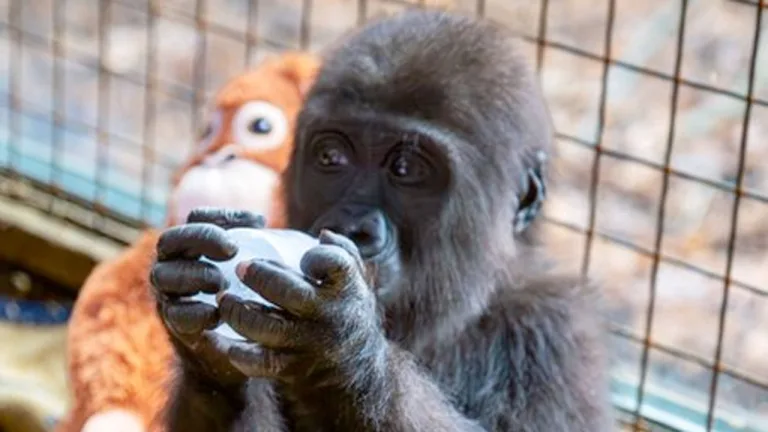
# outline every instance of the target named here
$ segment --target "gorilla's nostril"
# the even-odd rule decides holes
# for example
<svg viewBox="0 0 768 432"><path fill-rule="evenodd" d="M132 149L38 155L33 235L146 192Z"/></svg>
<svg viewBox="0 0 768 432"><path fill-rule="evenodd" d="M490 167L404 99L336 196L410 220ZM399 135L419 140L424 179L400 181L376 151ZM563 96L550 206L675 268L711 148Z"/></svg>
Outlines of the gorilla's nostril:
<svg viewBox="0 0 768 432"><path fill-rule="evenodd" d="M350 238L356 245L362 257L365 259L374 257L380 254L386 248L386 238L378 235L377 234L364 231L351 233Z"/></svg>
<svg viewBox="0 0 768 432"><path fill-rule="evenodd" d="M363 232L356 232L352 234L350 238L358 245L367 245L373 242L373 238L369 233Z"/></svg>
<svg viewBox="0 0 768 432"><path fill-rule="evenodd" d="M349 205L332 211L315 221L309 231L316 236L322 229L326 229L346 237L355 243L361 255L365 259L374 257L382 253L388 246L388 236L387 223L381 212L377 209L366 206L359 206Z"/></svg>

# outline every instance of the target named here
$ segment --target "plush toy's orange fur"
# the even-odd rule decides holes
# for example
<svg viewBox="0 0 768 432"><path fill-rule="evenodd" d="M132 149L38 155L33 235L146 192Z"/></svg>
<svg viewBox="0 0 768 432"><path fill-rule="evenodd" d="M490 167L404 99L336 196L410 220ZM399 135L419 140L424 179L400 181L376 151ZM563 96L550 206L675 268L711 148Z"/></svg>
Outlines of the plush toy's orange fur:
<svg viewBox="0 0 768 432"><path fill-rule="evenodd" d="M208 124L207 132L201 139L200 146L203 151L193 156L174 178L175 189L169 204L167 223L176 224L192 207L214 203L229 207L245 207L259 210L270 209L266 216L271 226L283 226L282 206L279 202L279 184L277 175L286 167L293 147L292 134L303 97L313 81L320 62L308 54L289 53L263 62L257 69L239 76L228 83L219 91ZM266 120L271 130L266 134L253 134L247 128L259 119ZM252 161L257 164L237 164L238 160ZM234 158L234 163L226 164L227 158Z"/></svg>
<svg viewBox="0 0 768 432"><path fill-rule="evenodd" d="M155 230L148 230L117 259L101 263L94 270L82 288L69 325L68 344L69 376L75 404L56 430L61 432L94 431L162 431L159 415L165 399L173 353L164 329L156 313L148 281L148 271L154 256L154 249L159 233ZM306 90L310 86L319 65L315 56L303 53L290 53L265 61L255 69L233 79L222 88L215 101L211 128L188 163L180 169L174 178L166 225L181 223L186 211L197 205L239 207L269 215L269 226L283 227L282 204L279 198L277 176L285 168L293 146L292 137L294 122ZM261 194L261 200L252 200L249 194ZM240 192L230 193L231 187Z"/></svg>

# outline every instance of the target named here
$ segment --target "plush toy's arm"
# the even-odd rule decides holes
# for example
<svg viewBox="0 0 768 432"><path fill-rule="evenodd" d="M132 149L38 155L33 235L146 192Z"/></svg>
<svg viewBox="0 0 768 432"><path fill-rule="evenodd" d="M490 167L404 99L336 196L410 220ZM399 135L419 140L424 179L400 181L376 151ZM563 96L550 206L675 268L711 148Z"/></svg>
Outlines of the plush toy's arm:
<svg viewBox="0 0 768 432"><path fill-rule="evenodd" d="M79 432L88 419L97 414L115 410L125 410L131 413L149 430L158 430L152 425L166 400L172 350L165 331L157 315L147 279L158 233L148 232L115 260L102 263L93 271L84 285L74 308L68 336L68 365L74 403L69 416L59 428L60 432Z"/></svg>

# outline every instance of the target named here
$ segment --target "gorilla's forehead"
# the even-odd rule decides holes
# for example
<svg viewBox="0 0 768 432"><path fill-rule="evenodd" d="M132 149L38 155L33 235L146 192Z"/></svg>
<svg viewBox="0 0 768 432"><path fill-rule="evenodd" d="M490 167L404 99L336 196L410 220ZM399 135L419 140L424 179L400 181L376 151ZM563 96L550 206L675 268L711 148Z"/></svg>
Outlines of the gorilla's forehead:
<svg viewBox="0 0 768 432"><path fill-rule="evenodd" d="M351 41L348 46L331 54L322 69L305 106L312 117L339 118L366 115L370 118L399 118L401 126L405 118L457 136L479 149L490 144L496 151L505 151L498 146L500 137L507 137L506 142L514 142L513 136L527 126L526 118L520 115L527 107L517 101L527 98L529 82L526 76L518 77L517 63L510 60L508 55L491 58L488 47L479 47L475 52L451 47L449 41L433 42L407 39L400 35L395 36L405 41L386 55L382 54L383 49L397 44L385 42L381 36Z"/></svg>
<svg viewBox="0 0 768 432"><path fill-rule="evenodd" d="M417 89L403 93L394 89L390 92L381 92L361 84L357 90L345 85L317 92L308 99L300 120L300 137L307 138L315 131L343 125L345 130L366 131L365 138L371 138L377 134L417 134L428 139L422 141L430 144L454 166L462 166L462 162L473 160L484 166L503 165L509 166L526 144L517 138L520 134L514 128L510 110L503 113L488 105L476 105L465 100L452 101L448 91L436 98L430 96L431 90L425 96ZM304 146L306 139L298 139L297 146ZM378 142L374 140L363 140L371 143Z"/></svg>
<svg viewBox="0 0 768 432"><path fill-rule="evenodd" d="M414 142L434 154L441 154L448 161L456 161L466 158L468 154L477 154L476 150L451 128L410 116L394 113L385 113L374 111L337 109L332 112L321 110L308 110L304 113L301 138L297 143L297 147L303 147L311 142L310 137L317 133L329 131L343 131L346 136L360 145L375 147L384 146L390 146L400 141ZM311 115L312 111L317 115Z"/></svg>
<svg viewBox="0 0 768 432"><path fill-rule="evenodd" d="M343 130L349 138L358 141L358 144L370 143L370 145L390 143L406 139L419 142L429 150L441 153L449 160L457 160L464 157L469 153L476 153L474 146L453 128L438 122L425 121L425 119L397 112L386 112L361 106L333 105L337 108L322 109L326 104L318 104L314 110L309 103L302 116L302 137L307 138L315 133L331 130ZM298 141L297 146L308 145L307 139Z"/></svg>
<svg viewBox="0 0 768 432"><path fill-rule="evenodd" d="M337 115L346 115L350 112L337 112L343 110L358 112L374 112L391 114L459 127L477 124L475 114L482 112L500 111L513 105L511 99L518 90L515 81L510 81L505 74L486 79L486 82L479 82L462 73L451 74L446 71L420 70L417 66L406 61L401 66L383 65L356 67L359 63L368 63L371 59L355 58L345 65L343 70L326 69L320 76L310 102L320 103Z"/></svg>
<svg viewBox="0 0 768 432"><path fill-rule="evenodd" d="M374 100L399 111L419 109L440 116L455 110L457 101L478 105L527 88L527 79L520 79L527 71L510 35L487 23L471 23L467 19L438 12L413 11L408 13L370 25L345 40L341 45L327 53L317 84L320 89L339 88L362 99Z"/></svg>

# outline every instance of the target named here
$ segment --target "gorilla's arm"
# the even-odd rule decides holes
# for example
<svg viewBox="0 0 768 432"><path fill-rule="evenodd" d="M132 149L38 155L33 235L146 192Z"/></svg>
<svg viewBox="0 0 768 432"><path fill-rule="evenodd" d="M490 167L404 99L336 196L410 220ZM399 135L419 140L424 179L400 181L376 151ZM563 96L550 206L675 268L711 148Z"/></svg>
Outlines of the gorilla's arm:
<svg viewBox="0 0 768 432"><path fill-rule="evenodd" d="M553 277L532 282L525 287L502 292L488 313L469 326L456 340L435 341L426 360L432 370L428 372L417 365L413 356L393 343L388 342L379 362L358 357L349 361L350 369L357 372L347 380L298 391L293 387L287 392L297 412L302 412L306 428L320 424L340 430L415 431L425 430L456 431L497 430L528 432L564 430L579 432L599 432L612 430L604 409L608 399L604 389L599 316L592 312L596 299L592 288L572 279ZM460 407L454 397L442 391L433 378L440 379L442 371L453 369L452 360L461 365L455 376L445 377L463 401L474 401Z"/></svg>
<svg viewBox="0 0 768 432"><path fill-rule="evenodd" d="M298 419L297 430L401 431L480 431L484 430L479 424L467 418L455 408L429 376L416 365L410 354L390 343L380 355L380 360L363 359L359 358L350 361L354 376L350 376L347 382L334 380L326 384L312 379L314 386L287 386L283 393L288 401L294 419Z"/></svg>
<svg viewBox="0 0 768 432"><path fill-rule="evenodd" d="M165 427L167 431L244 432L282 432L286 430L273 384L267 380L250 379L245 385L227 388L209 381L205 376L190 371L182 372L170 398L170 402L166 409Z"/></svg>
<svg viewBox="0 0 768 432"><path fill-rule="evenodd" d="M212 383L197 373L191 371L182 365L178 368L179 372L172 390L165 414L165 423L167 431L218 431L223 432L232 430L234 424L244 410L246 401L245 386L241 386L228 389Z"/></svg>

